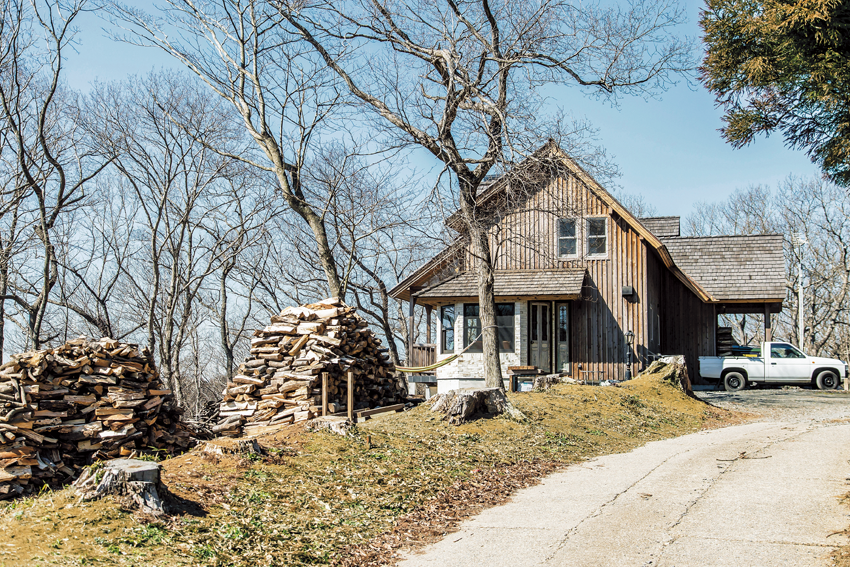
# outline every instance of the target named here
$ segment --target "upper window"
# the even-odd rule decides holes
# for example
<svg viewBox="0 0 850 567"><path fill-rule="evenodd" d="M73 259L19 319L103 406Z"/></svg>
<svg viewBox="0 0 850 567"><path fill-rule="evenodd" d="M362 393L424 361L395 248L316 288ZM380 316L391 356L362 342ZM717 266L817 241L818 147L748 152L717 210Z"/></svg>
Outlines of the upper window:
<svg viewBox="0 0 850 567"><path fill-rule="evenodd" d="M558 253L560 257L569 256L577 256L578 251L577 224L576 219L559 219L558 224Z"/></svg>
<svg viewBox="0 0 850 567"><path fill-rule="evenodd" d="M805 355L791 345L787 344L773 344L770 349L770 354L772 358L805 358Z"/></svg>
<svg viewBox="0 0 850 567"><path fill-rule="evenodd" d="M587 252L588 256L607 256L607 218L591 218L587 220Z"/></svg>
<svg viewBox="0 0 850 567"><path fill-rule="evenodd" d="M496 304L497 341L499 352L514 352L514 303ZM464 304L464 348L473 345L465 352L472 353L483 353L482 326L480 318L479 304Z"/></svg>
<svg viewBox="0 0 850 567"><path fill-rule="evenodd" d="M455 348L454 345L454 335L455 309L454 305L450 305L441 307L441 352L453 352Z"/></svg>

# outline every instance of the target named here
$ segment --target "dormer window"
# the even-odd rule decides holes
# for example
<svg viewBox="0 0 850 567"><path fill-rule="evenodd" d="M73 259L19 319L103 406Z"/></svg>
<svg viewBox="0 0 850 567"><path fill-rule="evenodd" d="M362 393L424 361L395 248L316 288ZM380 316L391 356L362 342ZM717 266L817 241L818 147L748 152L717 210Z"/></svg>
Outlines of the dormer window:
<svg viewBox="0 0 850 567"><path fill-rule="evenodd" d="M607 256L607 218L589 218L587 221L587 255L590 257L603 257Z"/></svg>
<svg viewBox="0 0 850 567"><path fill-rule="evenodd" d="M560 257L576 257L578 254L577 219L567 219L563 218L558 220L558 253Z"/></svg>

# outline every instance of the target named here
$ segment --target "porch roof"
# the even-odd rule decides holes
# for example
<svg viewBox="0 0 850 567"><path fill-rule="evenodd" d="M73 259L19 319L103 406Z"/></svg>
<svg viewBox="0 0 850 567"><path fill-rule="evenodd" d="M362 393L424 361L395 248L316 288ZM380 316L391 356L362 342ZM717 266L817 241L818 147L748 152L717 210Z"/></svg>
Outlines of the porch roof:
<svg viewBox="0 0 850 567"><path fill-rule="evenodd" d="M563 299L572 300L580 297L586 271L583 267L570 269L522 271L496 271L494 279L494 293L497 298L515 297ZM413 294L420 303L434 303L450 299L478 298L477 277L475 273L467 271Z"/></svg>

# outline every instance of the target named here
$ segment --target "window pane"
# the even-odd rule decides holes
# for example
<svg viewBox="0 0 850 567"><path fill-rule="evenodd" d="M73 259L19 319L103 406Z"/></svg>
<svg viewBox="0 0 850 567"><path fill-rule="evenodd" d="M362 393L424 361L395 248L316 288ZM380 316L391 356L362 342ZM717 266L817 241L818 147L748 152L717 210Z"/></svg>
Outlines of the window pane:
<svg viewBox="0 0 850 567"><path fill-rule="evenodd" d="M559 237L576 237L576 221L573 219L559 219Z"/></svg>
<svg viewBox="0 0 850 567"><path fill-rule="evenodd" d="M496 317L504 316L508 316L513 317L514 315L514 303L504 303L500 304L496 304Z"/></svg>
<svg viewBox="0 0 850 567"><path fill-rule="evenodd" d="M588 232L589 236L605 236L606 232L606 219L588 219Z"/></svg>
<svg viewBox="0 0 850 567"><path fill-rule="evenodd" d="M514 303L504 303L502 304L496 304L496 323L498 327L497 332L497 339L499 352L514 352L514 338L515 334L514 325Z"/></svg>
<svg viewBox="0 0 850 567"><path fill-rule="evenodd" d="M541 308L541 341L549 341L549 322L548 305L542 305Z"/></svg>
<svg viewBox="0 0 850 567"><path fill-rule="evenodd" d="M480 336L481 332L481 324L478 316L479 312L479 304L464 304L464 349L471 344L473 345L465 352L474 353L479 353L483 352L483 344Z"/></svg>
<svg viewBox="0 0 850 567"><path fill-rule="evenodd" d="M535 305L530 305L531 312L530 315L530 341L538 341L537 324L537 320L538 310L539 306Z"/></svg>
<svg viewBox="0 0 850 567"><path fill-rule="evenodd" d="M771 347L771 357L776 358L804 358L804 355L797 350L793 346L785 344L779 344Z"/></svg>
<svg viewBox="0 0 850 567"><path fill-rule="evenodd" d="M442 325L444 329L453 328L455 320L455 314L454 312L455 308L452 304L452 306L445 306L441 307L441 313Z"/></svg>
<svg viewBox="0 0 850 567"><path fill-rule="evenodd" d="M455 310L454 306L443 306L441 309L442 333L442 352L449 352L454 351L454 336Z"/></svg>
<svg viewBox="0 0 850 567"><path fill-rule="evenodd" d="M606 254L606 238L602 237L589 237L588 240L588 254L593 255L602 255Z"/></svg>
<svg viewBox="0 0 850 567"><path fill-rule="evenodd" d="M577 238L559 238L559 256L572 256L576 255L576 250Z"/></svg>
<svg viewBox="0 0 850 567"><path fill-rule="evenodd" d="M558 339L560 342L564 342L567 340L568 332L568 307L565 305L560 305L558 308L559 312L558 319Z"/></svg>
<svg viewBox="0 0 850 567"><path fill-rule="evenodd" d="M607 219L602 218L598 219L587 219L587 251L588 255L605 255L607 252Z"/></svg>

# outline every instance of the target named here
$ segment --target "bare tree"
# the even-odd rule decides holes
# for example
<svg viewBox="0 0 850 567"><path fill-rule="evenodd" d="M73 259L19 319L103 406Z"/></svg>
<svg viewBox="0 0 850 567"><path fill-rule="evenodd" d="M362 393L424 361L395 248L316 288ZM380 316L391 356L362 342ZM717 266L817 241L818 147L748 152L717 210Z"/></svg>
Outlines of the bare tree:
<svg viewBox="0 0 850 567"><path fill-rule="evenodd" d="M221 203L206 228L216 245L213 253L218 263L215 275L218 281L217 293L210 293L205 305L215 318L218 331L218 339L223 357L224 375L229 379L236 371L235 352L238 343L246 340L255 315L255 289L258 283L266 279L266 274L260 266L254 265L244 252L263 245L268 223L282 212L276 206L272 195L264 191L265 179L255 178L250 170L242 168L241 175L229 177L222 186ZM239 286L239 274L247 278L247 285ZM243 304L231 304L231 296Z"/></svg>
<svg viewBox="0 0 850 567"><path fill-rule="evenodd" d="M88 150L78 123L79 112L74 94L61 86L64 54L73 38L73 22L84 9L85 0L46 3L35 0L25 4L22 0L13 0L4 5L2 42L0 46L0 67L4 76L0 86L0 117L5 123L23 191L34 200L35 220L35 233L41 245L40 267L32 271L33 278L2 296L17 303L27 316L28 341L37 349L45 340L42 333L51 293L58 280L58 265L53 233L62 216L80 204L84 198L83 187L108 164L108 159L97 159Z"/></svg>
<svg viewBox="0 0 850 567"><path fill-rule="evenodd" d="M292 30L311 46L363 106L371 111L398 143L425 148L456 180L464 228L475 255L483 334L486 385L502 388L495 321L494 276L488 232L492 222L478 200L478 191L486 176L498 165L504 170L539 146L541 129L535 119L543 107L539 88L544 84L571 83L612 99L619 93L645 94L664 87L675 73L692 68L690 45L673 37L670 30L682 20L682 11L673 3L636 0L626 9L548 1L534 4L511 2L494 4L486 0L423 3L363 0L341 3L325 1L309 4L281 1L278 8Z"/></svg>
<svg viewBox="0 0 850 567"><path fill-rule="evenodd" d="M137 206L132 194L114 170L102 173L95 183L95 189L86 207L78 211L68 221L70 233L57 249L57 260L59 265L58 294L50 302L64 309L67 316L72 314L80 322L71 324L65 335L74 334L94 335L122 339L144 327L146 321L136 319L130 308L130 304L123 295L126 291L126 273L132 270L133 256L140 248L131 235L137 219Z"/></svg>
<svg viewBox="0 0 850 567"><path fill-rule="evenodd" d="M843 356L847 353L847 328L850 323L850 199L845 190L823 179L801 179L789 178L779 186L776 200L783 205L780 212L784 226L788 280L787 308L782 318L787 328L788 335L794 337L800 346L814 353ZM802 262L805 281L804 307L805 327L803 337L797 337L797 290L799 273L796 268ZM806 242L804 247L800 241L800 235Z"/></svg>
<svg viewBox="0 0 850 567"><path fill-rule="evenodd" d="M695 211L685 219L684 234L696 236L731 234L783 234L786 271L786 298L776 326L776 335L784 337L815 355L844 356L850 351L848 327L850 321L850 199L845 191L823 179L799 179L790 177L773 190L764 186L754 186L737 190L725 201L695 204ZM722 315L727 324L733 327L737 339L744 345L763 340L761 315ZM799 335L798 308L801 264L804 289L804 336Z"/></svg>
<svg viewBox="0 0 850 567"><path fill-rule="evenodd" d="M210 98L183 74L161 72L130 80L128 84L97 85L88 103L93 113L88 125L98 140L103 152L115 156L114 166L134 198L137 214L133 228L140 250L133 256L136 261L121 268L126 284L140 303L149 350L157 352L163 377L180 403L184 402L183 384L179 375L182 348L192 328L199 320L198 301L210 276L218 267L222 254L228 254L226 245L222 245L239 226L224 223L219 211L227 210L235 196L221 188L242 172L231 158L209 149L210 144L238 153L240 146L239 132L229 127L231 122L219 101ZM185 119L178 125L173 116L180 116Z"/></svg>
<svg viewBox="0 0 850 567"><path fill-rule="evenodd" d="M169 0L157 19L131 7L113 4L112 13L131 29L133 36L124 40L162 49L188 68L237 111L247 132L255 142L261 157L243 153L235 154L204 141L216 150L275 176L282 196L288 206L308 226L312 236L312 245L324 274L328 291L334 296L344 297L344 285L334 258L321 203L313 203L304 185L304 169L312 154L315 141L321 137L326 122L336 110L340 98L333 75L282 26L283 19L269 2L257 0L226 0L220 3L197 0Z"/></svg>

